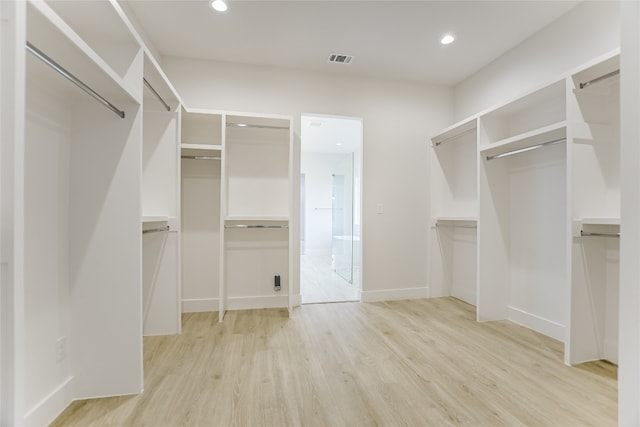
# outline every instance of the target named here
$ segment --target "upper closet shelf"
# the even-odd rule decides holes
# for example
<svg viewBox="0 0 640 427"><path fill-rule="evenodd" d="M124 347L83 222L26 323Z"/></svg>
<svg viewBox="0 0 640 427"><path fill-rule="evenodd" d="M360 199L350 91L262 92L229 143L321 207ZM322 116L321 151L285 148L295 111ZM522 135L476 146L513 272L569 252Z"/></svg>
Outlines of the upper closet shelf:
<svg viewBox="0 0 640 427"><path fill-rule="evenodd" d="M620 237L620 218L608 217L600 217L598 218L582 218L573 222L573 236L576 237L580 236L585 237L590 236L613 237Z"/></svg>
<svg viewBox="0 0 640 427"><path fill-rule="evenodd" d="M62 67L87 86L121 110L127 111L126 105L132 101L139 104L140 100L136 93L130 89L121 76L94 51L73 29L44 2L29 1L27 8L27 41L34 47ZM51 89L55 88L66 91L59 95L71 100L87 95L71 84L59 84L65 79L49 68L51 67L44 65L31 67L30 72L38 74L36 80ZM35 56L29 55L29 60Z"/></svg>
<svg viewBox="0 0 640 427"><path fill-rule="evenodd" d="M432 144L435 147L447 142L454 140L464 135L471 134L477 130L477 117L472 117L459 122L443 130L439 133L431 138Z"/></svg>
<svg viewBox="0 0 640 427"><path fill-rule="evenodd" d="M514 136L483 147L480 151L481 155L488 160L512 154L523 152L549 144L566 141L566 121L562 121L557 123Z"/></svg>
<svg viewBox="0 0 640 427"><path fill-rule="evenodd" d="M601 217L599 218L584 218L580 219L580 222L584 225L620 225L620 218L606 217L608 218Z"/></svg>
<svg viewBox="0 0 640 427"><path fill-rule="evenodd" d="M222 145L191 144L181 144L181 155L186 158L193 157L220 157L220 153L222 152Z"/></svg>
<svg viewBox="0 0 640 427"><path fill-rule="evenodd" d="M143 216L142 219L142 223L162 222L168 222L170 217L166 216Z"/></svg>

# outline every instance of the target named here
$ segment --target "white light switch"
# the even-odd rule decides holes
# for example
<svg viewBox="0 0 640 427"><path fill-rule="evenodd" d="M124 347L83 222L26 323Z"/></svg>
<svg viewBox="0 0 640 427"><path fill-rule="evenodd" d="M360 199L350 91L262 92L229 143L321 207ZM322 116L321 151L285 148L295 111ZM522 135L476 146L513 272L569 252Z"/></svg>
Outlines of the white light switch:
<svg viewBox="0 0 640 427"><path fill-rule="evenodd" d="M376 205L376 213L379 214L384 214L384 205L380 203Z"/></svg>

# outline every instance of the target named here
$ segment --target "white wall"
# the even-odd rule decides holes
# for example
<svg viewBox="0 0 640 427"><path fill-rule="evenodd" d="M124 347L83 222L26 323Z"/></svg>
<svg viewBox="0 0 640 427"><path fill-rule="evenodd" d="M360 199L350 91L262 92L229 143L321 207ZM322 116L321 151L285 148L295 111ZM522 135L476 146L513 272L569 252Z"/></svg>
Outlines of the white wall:
<svg viewBox="0 0 640 427"><path fill-rule="evenodd" d="M619 47L620 17L618 1L585 1L551 24L494 61L455 87L455 118L459 120L496 105L561 76L570 70L599 56Z"/></svg>
<svg viewBox="0 0 640 427"><path fill-rule="evenodd" d="M374 299L378 296L397 298L408 296L426 295L426 235L428 211L428 152L427 137L452 122L452 92L450 88L370 79L344 77L275 68L165 57L163 63L165 71L188 107L205 108L293 115L295 119L295 140L299 144L301 113L310 113L363 117L363 300ZM384 214L376 214L377 204L383 204ZM295 195L294 206L299 206L299 196ZM294 267L294 274L299 275L299 265ZM294 177L298 182L299 170L295 170Z"/></svg>

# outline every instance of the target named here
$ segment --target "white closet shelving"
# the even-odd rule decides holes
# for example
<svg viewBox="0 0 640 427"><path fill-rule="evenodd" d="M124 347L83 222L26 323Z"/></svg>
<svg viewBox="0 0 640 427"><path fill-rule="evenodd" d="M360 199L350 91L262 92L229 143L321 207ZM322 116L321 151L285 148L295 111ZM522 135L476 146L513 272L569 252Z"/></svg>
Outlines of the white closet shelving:
<svg viewBox="0 0 640 427"><path fill-rule="evenodd" d="M221 161L224 151L223 146L224 130L223 126L224 116L221 112L203 110L182 111L181 124L181 183L182 261L182 307L185 312L219 311L221 249L222 239L221 216Z"/></svg>
<svg viewBox="0 0 640 427"><path fill-rule="evenodd" d="M573 233L569 300L570 315L567 328L565 362L571 364L603 358L617 364L618 358L618 311L620 247L620 123L619 55L614 55L575 72L569 77L568 106L568 117L572 132L572 149L570 181Z"/></svg>
<svg viewBox="0 0 640 427"><path fill-rule="evenodd" d="M141 203L142 104L141 89L143 62L142 50L135 37L121 21L116 4L89 2L94 6L85 10L84 4L77 3L29 1L16 6L26 14L6 23L16 30L16 49L27 49L24 76L15 75L15 86L25 88L24 105L20 101L22 94L18 89L16 105L24 107L24 137L14 141L16 178L13 188L18 201L13 236L16 252L13 289L23 295L22 305L15 307L14 322L16 340L15 403L14 423L20 425L47 425L73 399L140 393L143 389ZM99 39L100 28L118 36ZM137 74L139 89L135 90L131 77ZM21 36L20 25L26 25L26 40ZM95 38L84 32L88 28L94 29ZM55 70L65 68L67 77ZM81 10L72 10L76 4Z"/></svg>
<svg viewBox="0 0 640 427"><path fill-rule="evenodd" d="M479 225L478 300L477 315L479 320L491 320L508 319L558 339L563 339L566 304L564 300L565 293L557 291L564 288L567 263L566 143L566 121L565 80L561 79L480 116L479 162Z"/></svg>
<svg viewBox="0 0 640 427"><path fill-rule="evenodd" d="M604 358L617 364L620 211L619 132L619 52L612 52L559 79L504 104L457 123L433 137L431 242L430 267L432 296L455 295L455 273L466 270L477 258L477 317L479 321L510 320L565 342L565 363L572 364ZM459 250L463 243L477 252Z"/></svg>
<svg viewBox="0 0 640 427"><path fill-rule="evenodd" d="M269 307L291 307L292 252L293 244L289 228L290 224L293 194L292 181L292 126L290 117L247 114L231 114L225 116L225 155L223 161L224 260L221 273L220 304L220 320L224 317L224 310ZM279 287L275 286L279 279Z"/></svg>
<svg viewBox="0 0 640 427"><path fill-rule="evenodd" d="M142 170L143 278L143 335L157 335L178 334L181 329L180 235L178 216L179 212L179 125L180 103L179 98L153 58L145 53L144 59L143 90L143 147Z"/></svg>
<svg viewBox="0 0 640 427"><path fill-rule="evenodd" d="M431 239L429 270L430 277L429 292L430 296L454 296L475 306L477 295L476 267L477 263L477 118L473 117L448 128L431 138L433 150L431 169L432 216L430 229Z"/></svg>

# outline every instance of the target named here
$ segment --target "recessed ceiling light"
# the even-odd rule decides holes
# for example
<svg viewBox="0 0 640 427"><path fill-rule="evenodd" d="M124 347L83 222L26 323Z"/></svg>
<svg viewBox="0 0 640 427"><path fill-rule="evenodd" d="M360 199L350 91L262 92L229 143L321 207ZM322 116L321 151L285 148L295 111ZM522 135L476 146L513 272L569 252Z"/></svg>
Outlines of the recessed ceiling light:
<svg viewBox="0 0 640 427"><path fill-rule="evenodd" d="M455 39L456 38L452 35L450 34L446 34L440 39L441 44L446 45L451 44Z"/></svg>
<svg viewBox="0 0 640 427"><path fill-rule="evenodd" d="M334 145L338 146L342 146L344 144L340 143L337 143Z"/></svg>
<svg viewBox="0 0 640 427"><path fill-rule="evenodd" d="M227 5L224 0L213 0L211 3L211 7L215 10L221 12L223 12L227 10Z"/></svg>

